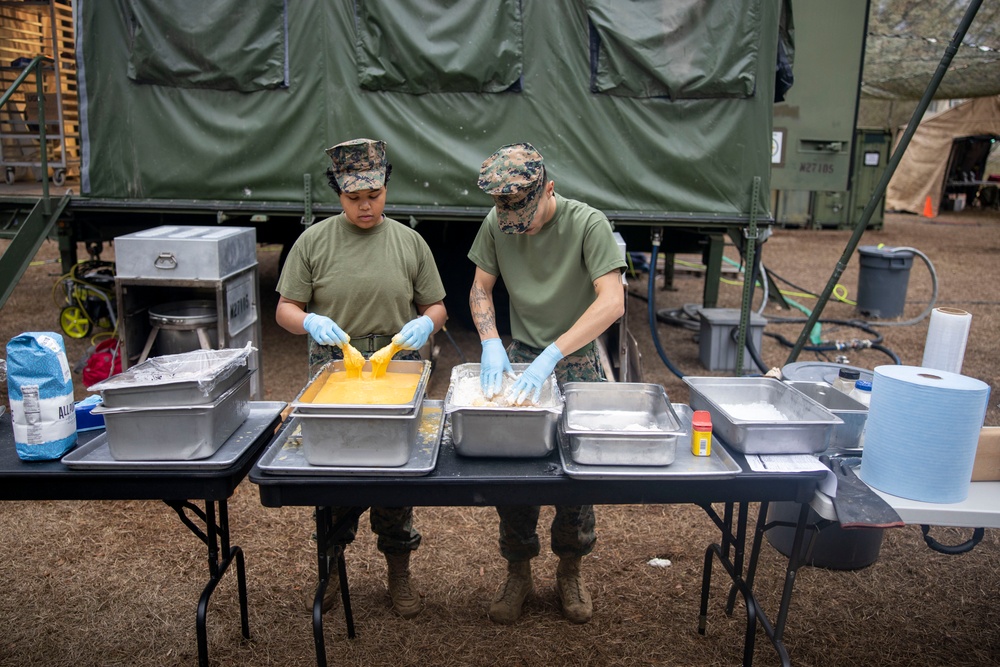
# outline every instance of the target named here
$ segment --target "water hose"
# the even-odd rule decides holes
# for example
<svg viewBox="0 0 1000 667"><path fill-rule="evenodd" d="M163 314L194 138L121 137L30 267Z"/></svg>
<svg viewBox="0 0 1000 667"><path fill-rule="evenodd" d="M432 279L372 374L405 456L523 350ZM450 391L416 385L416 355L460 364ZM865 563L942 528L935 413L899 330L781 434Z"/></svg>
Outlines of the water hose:
<svg viewBox="0 0 1000 667"><path fill-rule="evenodd" d="M657 227L652 230L652 246L650 262L648 285L648 296L647 300L650 331L653 342L659 356L667 368L679 378L683 378L684 374L672 363L662 347L657 328L657 316L655 304L655 294L656 286L655 282L657 261L662 232L661 228Z"/></svg>

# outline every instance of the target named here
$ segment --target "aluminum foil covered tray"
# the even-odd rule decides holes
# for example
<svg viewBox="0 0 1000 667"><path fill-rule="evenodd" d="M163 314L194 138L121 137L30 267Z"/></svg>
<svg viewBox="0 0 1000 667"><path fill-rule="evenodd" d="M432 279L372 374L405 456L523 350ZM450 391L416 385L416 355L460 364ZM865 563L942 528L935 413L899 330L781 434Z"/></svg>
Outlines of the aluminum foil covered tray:
<svg viewBox="0 0 1000 667"><path fill-rule="evenodd" d="M817 402L775 378L765 377L695 377L687 376L683 379L690 389L690 405L693 410L706 410L711 414L713 433L721 437L728 446L737 451L752 454L813 453L827 449L833 428L844 422Z"/></svg>
<svg viewBox="0 0 1000 667"><path fill-rule="evenodd" d="M687 432L674 413L662 385L642 383L574 382L563 385L565 404L561 427L568 440L571 457L578 463L589 465L662 466L672 464L675 458L677 442Z"/></svg>
<svg viewBox="0 0 1000 667"><path fill-rule="evenodd" d="M195 405L128 407L111 408L106 406L97 406L91 411L104 417L109 450L113 459L125 461L181 461L202 459L213 455L247 418L250 406L250 383L252 372L242 375L242 380L211 403Z"/></svg>
<svg viewBox="0 0 1000 667"><path fill-rule="evenodd" d="M100 393L104 408L207 405L212 403L246 377L249 373L248 359L253 349L250 345L240 349L198 350L172 355L167 355L151 358L103 381L88 387L88 391Z"/></svg>
<svg viewBox="0 0 1000 667"><path fill-rule="evenodd" d="M408 415L412 417L418 412L423 399L431 370L431 362L427 360L391 360L385 369L387 374L396 373L419 374L420 378L412 397L406 403L376 404L318 403L314 401L333 373L345 371L345 364L343 360L337 360L328 363L321 368L290 404L297 416L310 415L348 414L381 415ZM370 362L366 362L362 370L363 375L372 371Z"/></svg>
<svg viewBox="0 0 1000 667"><path fill-rule="evenodd" d="M539 402L535 405L512 406L500 398L487 402L479 389L480 363L469 363L453 366L450 385L445 401L445 412L451 418L452 441L458 454L471 457L543 457L553 451L556 441L556 427L563 410L564 401L554 375L550 376L542 386ZM512 364L515 375L523 372L530 364ZM503 383L506 390L514 381L508 377Z"/></svg>

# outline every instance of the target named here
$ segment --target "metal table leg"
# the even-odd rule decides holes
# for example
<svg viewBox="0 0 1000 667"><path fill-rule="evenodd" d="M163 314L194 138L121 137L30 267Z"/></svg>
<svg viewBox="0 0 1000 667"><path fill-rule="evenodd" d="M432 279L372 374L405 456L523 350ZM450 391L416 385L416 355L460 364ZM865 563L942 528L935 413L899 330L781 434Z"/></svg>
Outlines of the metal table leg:
<svg viewBox="0 0 1000 667"><path fill-rule="evenodd" d="M208 562L210 577L200 597L197 609L196 625L199 661L200 667L208 667L207 613L210 596L235 558L236 565L242 636L246 639L250 639L244 554L241 548L230 546L230 533L228 515L228 505L226 500L216 502L205 500L205 511L188 501L163 501L176 512L184 525L208 547ZM204 522L206 533L188 516L187 511L191 512ZM218 508L218 522L216 518L216 504Z"/></svg>
<svg viewBox="0 0 1000 667"><path fill-rule="evenodd" d="M342 603L344 610L348 637L353 640L356 636L351 605L344 549L334 540L358 519L368 507L356 507L346 514L334 525L331 507L315 507L318 573L319 579L313 604L313 631L318 667L326 667L327 663L323 627L323 599L330 580L331 561L335 561L339 576Z"/></svg>
<svg viewBox="0 0 1000 667"><path fill-rule="evenodd" d="M808 505L803 503L795 529L792 552L787 567L776 624L772 625L766 614L759 606L753 593L753 587L764 532L775 524L766 524L767 503L762 503L759 511L745 576L743 562L746 538L747 514L747 503L741 503L736 513L736 533L733 535L733 503L727 503L724 518L720 518L711 506L702 506L720 529L722 533L722 544L712 544L706 549L704 565L698 633L705 635L706 630L712 563L716 556L732 581L726 605L727 616L732 614L737 593L742 596L747 610L747 623L744 644L743 664L748 667L752 665L757 623L762 627L775 649L783 666L790 666L790 659L783 641L783 632L790 606L791 596L797 571L805 561L800 556L808 515ZM732 545L733 559L729 558Z"/></svg>

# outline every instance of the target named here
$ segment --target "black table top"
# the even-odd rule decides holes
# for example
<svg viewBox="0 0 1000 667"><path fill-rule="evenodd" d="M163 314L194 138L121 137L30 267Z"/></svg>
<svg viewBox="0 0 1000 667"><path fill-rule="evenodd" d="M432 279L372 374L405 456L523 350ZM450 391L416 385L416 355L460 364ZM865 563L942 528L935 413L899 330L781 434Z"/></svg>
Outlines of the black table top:
<svg viewBox="0 0 1000 667"><path fill-rule="evenodd" d="M60 461L23 461L17 456L10 414L0 416L0 500L183 500L190 499L223 500L231 496L237 485L247 474L280 422L280 409L252 411L250 415L265 413L252 421L253 433L247 440L246 450L227 468L200 470L196 467L174 470L126 468L111 470L70 468ZM104 431L81 432L77 447L81 446ZM243 426L250 425L250 418Z"/></svg>
<svg viewBox="0 0 1000 667"><path fill-rule="evenodd" d="M259 487L262 504L266 506L485 506L519 504L546 505L609 504L645 504L780 501L809 502L823 473L773 473L752 471L740 453L730 452L743 471L728 478L662 479L594 479L572 478L564 473L558 450L543 458L472 458L459 456L447 438L441 445L435 469L426 476L406 476L296 475L271 473L254 466L248 477ZM280 431L271 442L279 447L285 436ZM723 446L717 439L713 445Z"/></svg>

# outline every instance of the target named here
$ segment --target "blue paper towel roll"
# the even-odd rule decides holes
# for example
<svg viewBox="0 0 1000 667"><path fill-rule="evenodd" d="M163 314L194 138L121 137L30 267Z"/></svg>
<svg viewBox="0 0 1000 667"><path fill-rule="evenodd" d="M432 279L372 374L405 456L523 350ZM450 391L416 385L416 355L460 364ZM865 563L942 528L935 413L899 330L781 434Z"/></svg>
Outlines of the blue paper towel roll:
<svg viewBox="0 0 1000 667"><path fill-rule="evenodd" d="M872 399L865 430L865 442L860 473L861 480L873 487L890 494L924 502L945 503L961 502L967 497L980 430L984 420L990 392L989 386L979 380L951 372L912 366L879 366L874 369Z"/></svg>

